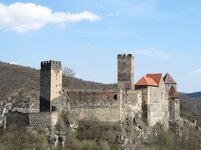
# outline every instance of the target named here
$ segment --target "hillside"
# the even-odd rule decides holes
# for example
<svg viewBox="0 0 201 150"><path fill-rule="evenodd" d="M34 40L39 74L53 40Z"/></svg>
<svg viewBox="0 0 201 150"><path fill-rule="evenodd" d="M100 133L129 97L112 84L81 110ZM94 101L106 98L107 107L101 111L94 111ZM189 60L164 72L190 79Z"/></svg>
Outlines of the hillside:
<svg viewBox="0 0 201 150"><path fill-rule="evenodd" d="M194 94L190 94L180 93L181 103L181 116L188 119L188 120L192 120L191 121L195 119L198 121L199 126L201 126L201 98L195 98Z"/></svg>
<svg viewBox="0 0 201 150"><path fill-rule="evenodd" d="M29 67L25 67L17 65L15 65L7 63L0 62L0 98L4 97L7 95L17 92L21 89L28 91L26 92L33 91L39 91L39 82L40 77L39 70L34 69ZM69 81L68 77L63 76L63 85L64 87L73 88L96 88L98 89L113 88L116 86L113 84L109 85L93 82L89 81L85 81L81 79L73 78L72 78L70 83L67 82Z"/></svg>
<svg viewBox="0 0 201 150"><path fill-rule="evenodd" d="M188 96L193 98L197 98L197 100L201 100L201 92L194 92L196 93L191 93L187 94Z"/></svg>
<svg viewBox="0 0 201 150"><path fill-rule="evenodd" d="M17 91L22 88L25 88L29 90L34 90L39 91L39 71L28 67L24 67L16 65L12 65L8 63L6 63L0 62L0 97L2 97L10 93Z"/></svg>

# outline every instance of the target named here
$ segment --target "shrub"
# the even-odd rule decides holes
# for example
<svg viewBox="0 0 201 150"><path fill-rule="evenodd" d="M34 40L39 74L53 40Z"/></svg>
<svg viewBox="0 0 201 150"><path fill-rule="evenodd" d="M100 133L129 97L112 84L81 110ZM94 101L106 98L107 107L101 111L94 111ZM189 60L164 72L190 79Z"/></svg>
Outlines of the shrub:
<svg viewBox="0 0 201 150"><path fill-rule="evenodd" d="M162 127L157 125L153 130L153 132L149 138L149 144L147 144L147 147L158 150L187 150L191 149L196 150L200 150L201 148L201 131L195 128L190 127L186 127L182 130L180 131L182 132L181 136L178 135L172 131L168 130L168 131L163 130L163 128Z"/></svg>
<svg viewBox="0 0 201 150"><path fill-rule="evenodd" d="M48 148L48 144L45 135L41 134L36 134L32 132L25 130L12 130L14 131L9 131L4 133L0 135L0 149L4 150L14 150L12 149L19 150L27 150L31 149L40 150L46 150Z"/></svg>

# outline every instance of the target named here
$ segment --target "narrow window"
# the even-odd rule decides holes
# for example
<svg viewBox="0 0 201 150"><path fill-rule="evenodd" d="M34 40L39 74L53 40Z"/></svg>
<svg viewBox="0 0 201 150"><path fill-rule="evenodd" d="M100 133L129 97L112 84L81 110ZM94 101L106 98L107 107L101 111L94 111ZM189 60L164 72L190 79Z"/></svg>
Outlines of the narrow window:
<svg viewBox="0 0 201 150"><path fill-rule="evenodd" d="M113 99L116 100L117 100L117 95L114 95Z"/></svg>

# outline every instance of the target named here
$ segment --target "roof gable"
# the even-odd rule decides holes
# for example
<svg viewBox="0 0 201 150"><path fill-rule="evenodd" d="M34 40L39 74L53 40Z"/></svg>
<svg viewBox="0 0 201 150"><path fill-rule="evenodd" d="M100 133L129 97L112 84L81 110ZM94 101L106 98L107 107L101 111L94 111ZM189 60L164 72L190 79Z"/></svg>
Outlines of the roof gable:
<svg viewBox="0 0 201 150"><path fill-rule="evenodd" d="M177 84L174 80L170 75L168 72L164 77L163 79L166 85L167 84Z"/></svg>
<svg viewBox="0 0 201 150"><path fill-rule="evenodd" d="M136 86L157 86L158 88L158 84L151 78L147 77L142 77L136 84Z"/></svg>
<svg viewBox="0 0 201 150"><path fill-rule="evenodd" d="M160 83L160 79L161 81L162 74L148 74L145 76L151 78L159 85Z"/></svg>

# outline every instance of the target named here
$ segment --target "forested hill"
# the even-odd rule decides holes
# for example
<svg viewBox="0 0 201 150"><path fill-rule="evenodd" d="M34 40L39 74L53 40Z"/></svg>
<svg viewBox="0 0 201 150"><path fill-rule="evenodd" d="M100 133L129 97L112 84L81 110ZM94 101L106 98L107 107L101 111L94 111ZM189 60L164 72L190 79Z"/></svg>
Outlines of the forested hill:
<svg viewBox="0 0 201 150"><path fill-rule="evenodd" d="M11 64L2 62L0 62L0 97L19 90L20 89L26 89L27 91L30 90L39 91L40 74L39 70L33 69L33 68L16 65ZM110 84L110 85L93 82L89 81L85 81L81 79L75 78L71 78L70 81L71 81L69 84L69 78L64 76L63 79L63 86L66 87L68 86L70 88L93 88L100 89L115 88L115 84Z"/></svg>
<svg viewBox="0 0 201 150"><path fill-rule="evenodd" d="M185 117L186 118L191 121L193 121L195 118L198 122L199 126L201 126L201 97L198 97L193 94L180 93L181 105L181 116Z"/></svg>
<svg viewBox="0 0 201 150"><path fill-rule="evenodd" d="M191 93L187 94L189 97L196 98L199 100L201 100L201 92L194 92L196 93Z"/></svg>

